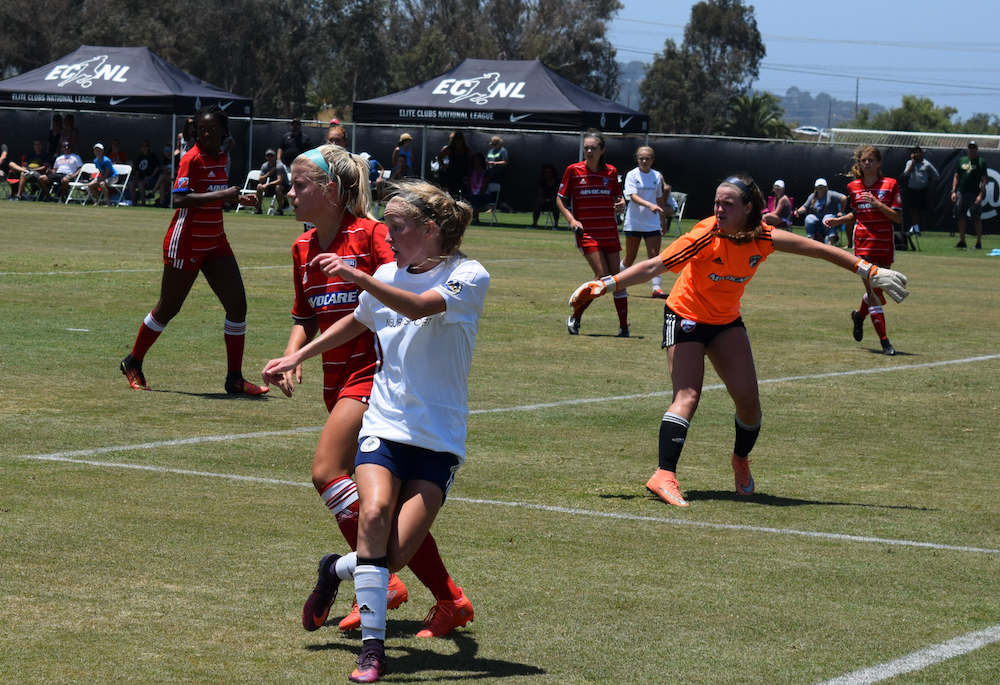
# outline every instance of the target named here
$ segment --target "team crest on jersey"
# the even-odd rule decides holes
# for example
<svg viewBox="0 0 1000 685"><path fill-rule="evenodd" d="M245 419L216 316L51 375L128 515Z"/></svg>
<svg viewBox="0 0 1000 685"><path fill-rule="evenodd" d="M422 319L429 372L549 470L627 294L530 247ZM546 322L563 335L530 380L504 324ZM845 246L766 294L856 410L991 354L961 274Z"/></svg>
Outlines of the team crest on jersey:
<svg viewBox="0 0 1000 685"><path fill-rule="evenodd" d="M355 258L345 258L347 257L343 258L342 257L342 261L349 266L353 268L357 268L357 259Z"/></svg>
<svg viewBox="0 0 1000 685"><path fill-rule="evenodd" d="M602 179L603 183L604 186L607 187L609 186L610 181L611 180L606 177Z"/></svg>
<svg viewBox="0 0 1000 685"><path fill-rule="evenodd" d="M176 186L178 188L187 188L189 185L189 177L180 177L177 179Z"/></svg>
<svg viewBox="0 0 1000 685"><path fill-rule="evenodd" d="M449 281L445 284L449 291L456 295L460 293L463 287L462 283L458 281L453 280Z"/></svg>
<svg viewBox="0 0 1000 685"><path fill-rule="evenodd" d="M373 436L368 436L361 444L359 449L363 452L369 453L377 450L380 446L380 438Z"/></svg>
<svg viewBox="0 0 1000 685"><path fill-rule="evenodd" d="M755 268L761 262L763 258L761 255L754 255L749 258L749 264L751 268Z"/></svg>
<svg viewBox="0 0 1000 685"><path fill-rule="evenodd" d="M681 319L681 326L682 330L686 333L690 333L696 328L697 324L695 321L690 320L686 319Z"/></svg>

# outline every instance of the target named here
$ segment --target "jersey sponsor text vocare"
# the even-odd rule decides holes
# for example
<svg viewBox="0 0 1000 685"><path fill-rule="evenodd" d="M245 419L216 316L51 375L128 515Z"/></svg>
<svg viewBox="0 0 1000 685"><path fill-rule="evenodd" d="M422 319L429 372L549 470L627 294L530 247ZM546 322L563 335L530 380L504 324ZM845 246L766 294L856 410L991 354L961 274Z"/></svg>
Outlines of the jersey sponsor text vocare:
<svg viewBox="0 0 1000 685"><path fill-rule="evenodd" d="M307 298L310 306L317 310L337 304L356 304L358 297L358 290L349 291L329 292L313 296Z"/></svg>

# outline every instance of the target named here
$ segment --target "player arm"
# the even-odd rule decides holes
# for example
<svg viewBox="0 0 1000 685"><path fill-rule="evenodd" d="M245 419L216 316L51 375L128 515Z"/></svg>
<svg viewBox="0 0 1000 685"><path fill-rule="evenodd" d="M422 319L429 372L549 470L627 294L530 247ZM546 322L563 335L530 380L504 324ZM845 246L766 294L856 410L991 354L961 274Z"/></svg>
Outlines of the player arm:
<svg viewBox="0 0 1000 685"><path fill-rule="evenodd" d="M320 254L311 262L318 265L327 276L338 276L354 283L384 305L412 320L416 320L444 312L447 308L444 297L435 290L429 290L422 293L414 293L385 284L372 276L347 264L337 254Z"/></svg>
<svg viewBox="0 0 1000 685"><path fill-rule="evenodd" d="M886 268L879 267L856 257L841 249L812 240L781 229L772 229L771 233L772 243L775 250L815 258L819 258L858 274L873 288L881 289L897 302L902 302L909 294L906 289L907 279L902 273Z"/></svg>
<svg viewBox="0 0 1000 685"><path fill-rule="evenodd" d="M556 204L558 209L566 221L570 229L574 231L582 231L583 227L582 223L574 217L569 207L566 206L561 195L557 194L556 197Z"/></svg>
<svg viewBox="0 0 1000 685"><path fill-rule="evenodd" d="M283 374L293 370L306 360L347 343L368 330L366 326L353 316L344 316L328 328L322 335L288 355L269 361L265 366L262 372L262 377L265 383L269 384L274 383L280 386L283 381Z"/></svg>
<svg viewBox="0 0 1000 685"><path fill-rule="evenodd" d="M639 205L645 207L656 214L663 213L663 208L661 205L650 202L640 197L639 193L634 193L628 196L630 201Z"/></svg>

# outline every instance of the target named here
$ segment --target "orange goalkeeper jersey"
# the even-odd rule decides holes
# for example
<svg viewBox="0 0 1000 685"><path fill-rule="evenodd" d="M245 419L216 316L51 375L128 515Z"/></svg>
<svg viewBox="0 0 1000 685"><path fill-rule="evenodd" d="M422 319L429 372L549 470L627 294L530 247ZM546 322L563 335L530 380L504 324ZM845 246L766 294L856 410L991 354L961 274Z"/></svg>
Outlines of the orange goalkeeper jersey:
<svg viewBox="0 0 1000 685"><path fill-rule="evenodd" d="M740 317L740 301L746 285L755 274L758 266L774 251L770 227L765 225L761 237L742 245L712 234L717 219L713 216L698 223L691 232L681 236L659 255L667 269L681 275L673 286L666 305L681 317L705 324L721 325L730 323Z"/></svg>

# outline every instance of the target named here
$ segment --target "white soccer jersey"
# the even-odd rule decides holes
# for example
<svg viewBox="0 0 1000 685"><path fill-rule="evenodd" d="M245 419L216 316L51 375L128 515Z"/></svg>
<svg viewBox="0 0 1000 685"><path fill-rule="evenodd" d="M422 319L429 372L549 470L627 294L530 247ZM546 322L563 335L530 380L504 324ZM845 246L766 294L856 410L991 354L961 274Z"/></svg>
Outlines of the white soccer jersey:
<svg viewBox="0 0 1000 685"><path fill-rule="evenodd" d="M624 231L660 233L660 218L649 209L631 200L631 195L637 195L641 198L653 204L657 204L657 200L663 195L663 179L660 173L652 169L647 173L643 173L637 167L628 172L625 179L624 190L624 197L630 200L625 216Z"/></svg>
<svg viewBox="0 0 1000 685"><path fill-rule="evenodd" d="M373 276L381 282L414 293L422 293L432 289L441 294L446 304L445 312L412 321L384 305L367 292L361 293L354 317L375 332L378 363L369 407L364 416L360 437L373 436L434 451L452 453L464 463L468 409L468 380L476 337L490 279L488 272L476 260L452 259L427 272L416 274L398 268L394 262L381 266Z"/></svg>

